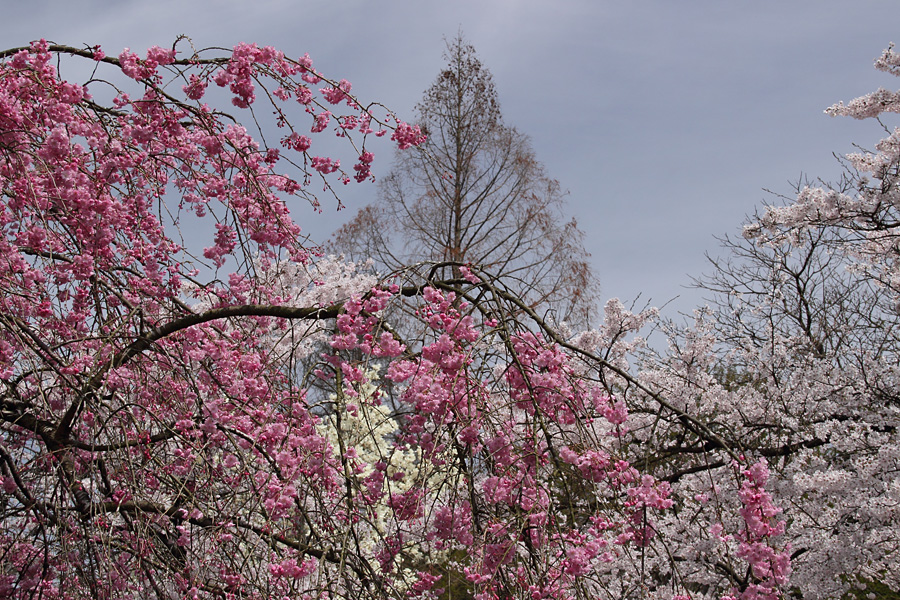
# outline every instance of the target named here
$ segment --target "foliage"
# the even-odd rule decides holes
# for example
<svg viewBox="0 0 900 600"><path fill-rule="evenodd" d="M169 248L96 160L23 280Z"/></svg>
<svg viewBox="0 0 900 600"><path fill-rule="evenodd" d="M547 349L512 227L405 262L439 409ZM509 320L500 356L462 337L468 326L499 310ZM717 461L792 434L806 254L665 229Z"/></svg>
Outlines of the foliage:
<svg viewBox="0 0 900 600"><path fill-rule="evenodd" d="M533 292L462 255L439 255L376 279L366 265L315 256L303 244L287 203L295 196L315 202L312 184L370 179L371 137L389 136L404 150L423 142L423 132L351 96L349 82L324 80L307 57L292 61L274 49L241 44L229 52L151 48L143 59L127 50L118 56L40 42L0 54L0 383L0 596L16 598L470 597L489 598L837 598L860 591L888 596L900 590L900 460L897 326L900 256L896 239L900 129L869 152L849 157L849 177L837 186L801 185L794 201L762 211L703 282L714 301L689 327L673 328L650 309L636 314L610 299L598 329L571 333L551 326ZM829 111L866 118L900 110L899 95L880 91ZM356 161L351 177L334 158L313 155L310 136L333 127ZM650 323L669 335L668 351L654 354L637 334ZM229 95L235 114L260 125L253 135L215 105ZM266 145L264 104L281 132L278 147ZM82 85L63 80L55 64L74 71L90 65ZM900 75L900 56L889 49L876 65ZM416 316L397 328L395 314Z"/></svg>
<svg viewBox="0 0 900 600"><path fill-rule="evenodd" d="M627 355L641 345L634 335L655 313L632 314L612 300L601 329L569 337L550 328L529 302L484 269L451 261L402 270L379 282L340 260L315 260L300 242L285 197L308 197L312 179L348 179L335 159L314 156L291 111L309 119L312 133L333 127L353 148L357 180L369 178L368 137L388 134L402 149L422 142L422 132L349 96L350 83L325 80L306 57L292 61L274 49L242 44L230 52L200 51L179 59L176 49L151 48L143 60L127 50L117 57L42 42L4 53L0 69L0 228L0 487L0 593L11 598L108 598L435 597L441 580L478 598L684 598L686 594L774 599L786 589L790 562L764 459L732 452L710 425L667 399L671 386L630 374ZM624 400L638 394L667 425L667 436L691 436L729 457L705 512L695 515L697 496L686 498L632 457L646 414L632 426ZM211 82L231 92L233 107L256 123L256 92L265 99L282 131L281 148L269 147L217 108ZM414 337L400 338L387 317L394 305L415 306L419 326ZM718 563L691 562L679 546L691 534L712 544ZM86 59L94 70L83 85L61 79L53 60L67 66ZM200 233L207 222L211 244L195 257L197 239L173 239L183 227Z"/></svg>
<svg viewBox="0 0 900 600"><path fill-rule="evenodd" d="M698 416L721 437L722 446L767 459L772 471L768 488L786 523L786 538L790 541L792 593L805 598L835 598L868 585L862 593L900 594L900 432L897 259L897 173L900 163L896 129L871 152L849 156L847 177L834 185L802 183L794 199L767 207L744 227L744 239L725 239L726 258L714 260L714 273L699 283L713 293L711 310L699 311L693 326L672 333L669 352L645 361L639 379L661 390L671 403ZM723 451L700 436L687 436L653 414L655 404L637 395L631 402L644 405L644 432L637 429L633 442L642 442L656 477L672 482L675 496L709 495L730 467ZM834 105L826 113L866 118L897 110L896 94L882 90L845 104ZM686 560L709 564L721 560L686 528L675 548ZM899 56L889 48L875 65L898 76ZM697 508L697 519L712 519ZM668 537L678 539L676 523Z"/></svg>

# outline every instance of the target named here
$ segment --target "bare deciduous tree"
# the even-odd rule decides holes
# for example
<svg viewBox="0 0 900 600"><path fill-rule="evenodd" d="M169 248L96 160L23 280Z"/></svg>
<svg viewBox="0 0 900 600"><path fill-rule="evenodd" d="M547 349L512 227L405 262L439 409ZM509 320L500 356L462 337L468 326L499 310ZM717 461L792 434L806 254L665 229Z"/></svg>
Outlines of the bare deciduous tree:
<svg viewBox="0 0 900 600"><path fill-rule="evenodd" d="M474 48L460 37L447 44L446 64L417 107L419 124L429 137L421 151L398 153L393 171L381 182L379 201L360 210L355 218L336 233L331 248L354 257L374 258L378 267L392 270L421 260L477 264L515 283L515 292L525 298L532 307L551 308L555 320L586 324L593 312L597 285L582 242L584 236L574 220L566 221L562 212L565 194L557 181L549 178L525 135L503 122L492 75L477 58ZM459 279L458 267L443 275Z"/></svg>

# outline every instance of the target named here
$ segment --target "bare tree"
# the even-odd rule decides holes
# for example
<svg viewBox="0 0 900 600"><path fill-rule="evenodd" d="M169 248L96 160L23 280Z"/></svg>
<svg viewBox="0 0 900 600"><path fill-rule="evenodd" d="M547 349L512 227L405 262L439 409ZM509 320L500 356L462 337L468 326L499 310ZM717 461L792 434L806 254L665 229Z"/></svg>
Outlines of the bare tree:
<svg viewBox="0 0 900 600"><path fill-rule="evenodd" d="M564 194L558 182L548 177L526 136L503 122L492 75L477 58L474 48L460 36L447 44L446 64L417 107L419 124L429 138L419 152L398 153L393 171L381 182L378 203L364 207L355 218L336 233L331 248L354 257L374 258L377 267L392 270L419 260L479 265L515 283L515 292L535 308L552 309L555 320L586 324L592 315L597 287L583 244L583 234L574 220L564 221ZM460 279L459 267L452 267L444 276Z"/></svg>

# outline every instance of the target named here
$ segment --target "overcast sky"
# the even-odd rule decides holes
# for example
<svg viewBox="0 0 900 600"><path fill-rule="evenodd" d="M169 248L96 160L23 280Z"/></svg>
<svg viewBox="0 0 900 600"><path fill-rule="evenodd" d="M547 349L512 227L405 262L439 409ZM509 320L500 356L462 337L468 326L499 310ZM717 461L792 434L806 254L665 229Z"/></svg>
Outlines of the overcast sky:
<svg viewBox="0 0 900 600"><path fill-rule="evenodd" d="M439 2L428 0L144 0L4 0L0 31L4 47L19 46L39 37L70 45L99 44L111 55L127 46L141 54L149 45L170 45L178 34L188 34L198 46L232 46L241 40L276 46L292 57L308 52L319 69L333 77L349 79L360 98L379 101L407 118L442 66L444 39L463 31L495 78L505 120L531 137L538 157L569 192L569 210L583 228L605 298L652 300L658 306L679 295L668 311L687 311L702 301L699 292L683 287L707 268L704 252L717 253L716 235L738 232L742 219L768 197L763 188L786 194L801 174L835 180L841 171L833 155L853 151L853 143L871 148L882 134L876 124L826 117L822 109L838 101L852 99L880 86L897 89L900 82L872 68L872 62L891 41L900 39L900 1L843 0L678 0L458 0ZM375 186L344 187L348 211L317 216L301 206L295 216L306 231L323 237L374 196ZM387 171L387 152L379 167Z"/></svg>

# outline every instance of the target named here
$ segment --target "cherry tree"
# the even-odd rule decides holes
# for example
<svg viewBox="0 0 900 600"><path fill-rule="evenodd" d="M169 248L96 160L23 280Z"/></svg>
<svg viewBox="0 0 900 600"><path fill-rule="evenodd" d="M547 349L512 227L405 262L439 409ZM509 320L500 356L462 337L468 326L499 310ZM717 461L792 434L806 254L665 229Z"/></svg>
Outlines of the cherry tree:
<svg viewBox="0 0 900 600"><path fill-rule="evenodd" d="M423 133L381 108L353 97L349 82L326 79L306 56L295 60L270 47L197 50L181 39L173 48L106 56L102 49L60 46L42 42L0 53L0 382L0 596L15 598L395 598L399 597L554 598L777 598L789 588L790 562L784 522L768 488L769 468L759 455L729 447L712 424L679 404L683 396L666 382L632 374L627 356L642 343L634 335L654 313L631 314L617 302L607 304L603 328L575 335L558 332L501 280L478 266L449 261L399 270L376 282L360 265L316 257L302 242L288 203L299 196L318 206L313 189L371 178L372 138L390 137L402 150L423 142ZM723 454L714 494L681 499L669 480L652 475L646 425L650 413L666 419L668 435L697 436ZM312 133L336 132L355 163L350 173L335 158L318 155ZM403 303L413 304L420 327L403 339L386 316ZM691 533L714 544L719 560L708 563L688 557ZM647 410L632 421L626 405L635 396ZM76 84L63 78L59 68L84 73ZM689 502L717 507L698 517ZM278 143L267 144L269 117Z"/></svg>
<svg viewBox="0 0 900 600"><path fill-rule="evenodd" d="M900 554L900 434L900 392L897 387L898 319L900 268L896 230L898 215L899 128L895 128L871 150L847 155L847 178L838 185L804 185L793 201L781 206L768 206L759 219L744 228L744 236L759 247L777 249L792 244L809 253L811 241L823 240L815 251L817 262L832 261L844 265L843 273L818 289L828 291L807 305L816 308L827 307L832 314L814 313L810 321L818 323L818 335L793 335L793 339L812 339L819 348L814 360L805 359L815 371L805 379L814 391L819 413L810 419L823 448L806 459L812 467L798 473L795 465L788 466L789 482L798 496L829 508L817 513L810 511L800 523L830 534L806 543L811 555L807 559L839 570L851 583L857 577L884 583L895 592L900 589L900 572L896 567ZM898 92L880 90L827 109L826 114L862 119L881 119L899 111ZM875 62L876 69L900 77L900 56L890 46ZM835 303L840 296L850 301Z"/></svg>
<svg viewBox="0 0 900 600"><path fill-rule="evenodd" d="M784 204L768 206L748 221L742 239L724 238L725 258L715 260L713 273L698 283L712 294L710 308L697 312L694 324L680 330L672 328L667 352L645 356L636 378L672 405L704 425L692 428L658 411L659 401L640 387L620 395L631 407L631 460L670 485L680 516L668 513L657 526L669 541L681 575L702 588L716 571L738 580L752 574L735 568L728 547L736 542L721 530L721 492L734 485L731 453L764 458L770 470L767 489L785 524L781 558L790 557L790 572L776 560L767 561L774 579L784 578L793 595L804 598L837 598L855 590L862 597L879 592L896 595L900 587L900 409L898 402L898 249L896 237L900 130L896 129L874 149L849 156L847 177L833 185L803 182ZM897 93L882 90L826 110L830 115L872 119L898 109ZM900 56L889 48L875 66L897 76ZM700 535L685 523L703 524Z"/></svg>

